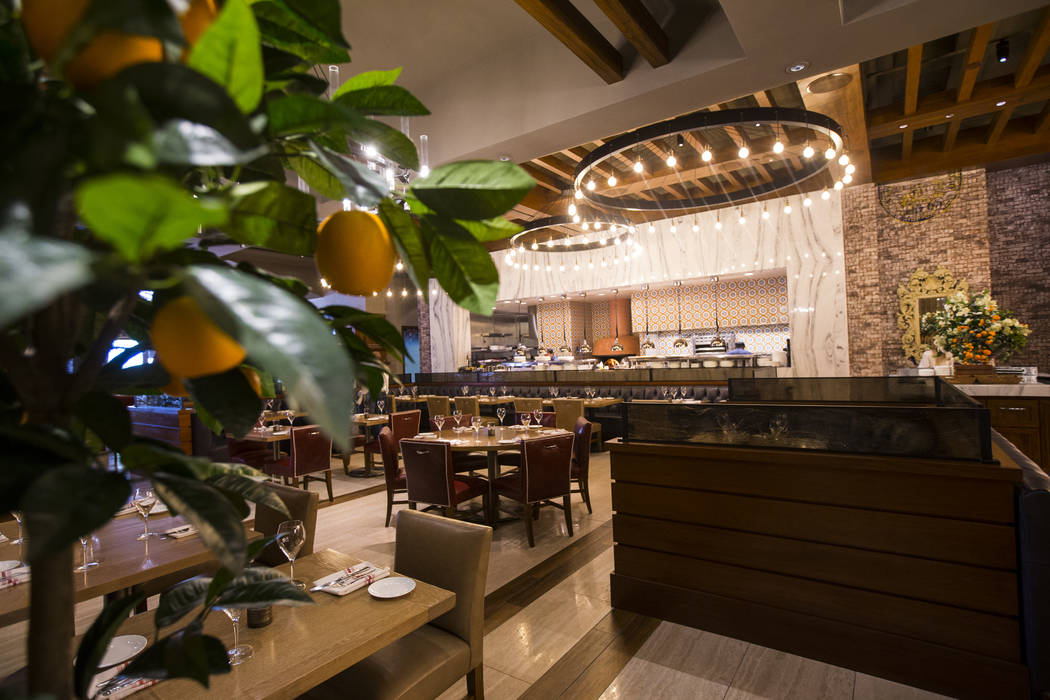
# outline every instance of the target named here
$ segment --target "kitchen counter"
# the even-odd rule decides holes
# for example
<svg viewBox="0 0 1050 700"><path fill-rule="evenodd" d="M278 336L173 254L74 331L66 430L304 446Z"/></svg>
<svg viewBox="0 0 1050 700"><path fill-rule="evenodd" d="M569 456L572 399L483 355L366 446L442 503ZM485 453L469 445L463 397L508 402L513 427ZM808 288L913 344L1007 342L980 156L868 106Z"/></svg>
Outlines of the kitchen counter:
<svg viewBox="0 0 1050 700"><path fill-rule="evenodd" d="M956 384L955 386L968 395L976 397L1012 397L1035 398L1050 398L1050 384Z"/></svg>

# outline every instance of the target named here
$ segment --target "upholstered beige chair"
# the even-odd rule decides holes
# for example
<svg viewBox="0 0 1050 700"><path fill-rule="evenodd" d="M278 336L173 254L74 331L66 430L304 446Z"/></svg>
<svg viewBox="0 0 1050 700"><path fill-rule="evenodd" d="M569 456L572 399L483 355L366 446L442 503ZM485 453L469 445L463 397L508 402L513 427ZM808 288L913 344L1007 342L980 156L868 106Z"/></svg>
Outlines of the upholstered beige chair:
<svg viewBox="0 0 1050 700"><path fill-rule="evenodd" d="M543 399L539 398L515 398L513 401L515 412L519 414L526 412L531 412L537 409L543 411Z"/></svg>
<svg viewBox="0 0 1050 700"><path fill-rule="evenodd" d="M277 532L280 523L289 520L302 520L307 537L297 556L302 557L313 553L319 496L314 492L274 483L266 483L266 487L274 492L282 501L289 512L288 516L263 505L256 505L253 529L266 537L273 537ZM258 554L255 561L268 566L276 566L287 562L287 558L281 553L276 544L271 543Z"/></svg>
<svg viewBox="0 0 1050 700"><path fill-rule="evenodd" d="M483 700L483 642L484 596L492 534L491 528L415 511L399 511L396 523L395 571L456 593L456 605L451 611L396 641L300 697L321 699L368 698L372 700L433 699L466 675L468 696Z"/></svg>

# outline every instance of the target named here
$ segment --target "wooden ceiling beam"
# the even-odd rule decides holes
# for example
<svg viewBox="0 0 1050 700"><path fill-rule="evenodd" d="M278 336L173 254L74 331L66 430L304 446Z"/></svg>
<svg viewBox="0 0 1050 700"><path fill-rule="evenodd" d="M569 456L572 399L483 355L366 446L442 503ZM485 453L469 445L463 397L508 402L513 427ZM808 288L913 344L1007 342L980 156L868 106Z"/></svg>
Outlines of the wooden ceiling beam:
<svg viewBox="0 0 1050 700"><path fill-rule="evenodd" d="M653 68L668 64L671 59L670 43L666 34L659 24L640 0L595 0L595 4L602 10Z"/></svg>
<svg viewBox="0 0 1050 700"><path fill-rule="evenodd" d="M529 162L549 171L555 175L566 179L571 182L574 174L574 167L565 164L552 156L544 156Z"/></svg>
<svg viewBox="0 0 1050 700"><path fill-rule="evenodd" d="M1015 73L1014 85L1018 88L1024 87L1031 81L1050 46L1050 7L1046 7L1043 12L1040 20L1029 41L1024 54Z"/></svg>
<svg viewBox="0 0 1050 700"><path fill-rule="evenodd" d="M611 84L621 81L624 76L622 56L569 0L514 0L519 5L607 83Z"/></svg>
<svg viewBox="0 0 1050 700"><path fill-rule="evenodd" d="M993 34L996 23L992 22L975 28L971 37L966 56L962 78L956 94L956 101L961 103L970 99L982 65L988 42Z"/></svg>
<svg viewBox="0 0 1050 700"><path fill-rule="evenodd" d="M561 178L531 162L521 163L521 167L542 187L554 192L560 193L570 188L572 183L565 181Z"/></svg>
<svg viewBox="0 0 1050 700"><path fill-rule="evenodd" d="M950 121L946 132L942 150L945 152L952 150L954 147L961 123L961 118L955 118Z"/></svg>
<svg viewBox="0 0 1050 700"><path fill-rule="evenodd" d="M941 124L952 119L960 119L995 112L998 107L997 102L1004 101L1015 108L1028 103L1041 101L1050 97L1050 65L1038 69L1032 80L1025 87L1018 88L1014 86L1014 76L1009 75L982 81L975 86L971 98L963 102L956 102L955 93L949 90L927 96L919 101L916 112L906 118L902 117L901 105L879 108L868 113L867 133L870 138L875 139L910 130ZM898 128L902 123L907 125L905 130Z"/></svg>
<svg viewBox="0 0 1050 700"><path fill-rule="evenodd" d="M921 63L923 48L922 43L908 48L906 66L906 77L903 115L908 116L916 112L918 101L918 92L921 69ZM902 139L902 160L908 160L911 156L914 132L906 129Z"/></svg>
<svg viewBox="0 0 1050 700"><path fill-rule="evenodd" d="M1049 99L1038 117L1034 129L1036 133L1042 132L1043 131L1050 127L1050 101Z"/></svg>
<svg viewBox="0 0 1050 700"><path fill-rule="evenodd" d="M1007 105L999 111L990 127L986 144L992 145L998 140L1009 121L1014 110L1011 106Z"/></svg>

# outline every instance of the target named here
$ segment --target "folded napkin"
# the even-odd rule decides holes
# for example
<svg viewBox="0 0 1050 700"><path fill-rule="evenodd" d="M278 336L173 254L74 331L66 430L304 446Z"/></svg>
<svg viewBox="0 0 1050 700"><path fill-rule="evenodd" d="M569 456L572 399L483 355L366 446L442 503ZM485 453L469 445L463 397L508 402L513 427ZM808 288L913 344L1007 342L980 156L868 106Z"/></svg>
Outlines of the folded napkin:
<svg viewBox="0 0 1050 700"><path fill-rule="evenodd" d="M436 437L436 433L432 432L424 432L418 434L413 437L418 438L431 438Z"/></svg>
<svg viewBox="0 0 1050 700"><path fill-rule="evenodd" d="M499 444L516 444L521 441L521 437L512 438L500 439L498 441Z"/></svg>
<svg viewBox="0 0 1050 700"><path fill-rule="evenodd" d="M178 539L198 534L196 528L188 524L186 524L165 530L163 534L169 537Z"/></svg>
<svg viewBox="0 0 1050 700"><path fill-rule="evenodd" d="M8 542L9 538L5 535L1 533L0 534L0 543Z"/></svg>
<svg viewBox="0 0 1050 700"><path fill-rule="evenodd" d="M343 596L390 575L390 569L385 567L379 567L369 562L361 562L361 563L334 573L314 581L313 591L322 591L339 596Z"/></svg>
<svg viewBox="0 0 1050 700"><path fill-rule="evenodd" d="M0 589L9 588L30 581L30 567L26 566L22 566L0 572Z"/></svg>
<svg viewBox="0 0 1050 700"><path fill-rule="evenodd" d="M160 680L143 678L137 679L126 678L120 675L130 662L126 662L98 673L92 680L89 686L89 692L94 693L93 698L104 698L108 700L118 700L150 686L157 684ZM105 684L112 679L112 683Z"/></svg>

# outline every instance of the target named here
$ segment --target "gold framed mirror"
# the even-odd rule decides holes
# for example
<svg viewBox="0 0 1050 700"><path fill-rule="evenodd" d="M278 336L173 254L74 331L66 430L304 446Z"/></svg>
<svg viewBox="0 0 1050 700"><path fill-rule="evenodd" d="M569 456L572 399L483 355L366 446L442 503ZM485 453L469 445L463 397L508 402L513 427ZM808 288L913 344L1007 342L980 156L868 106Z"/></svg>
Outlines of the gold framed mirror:
<svg viewBox="0 0 1050 700"><path fill-rule="evenodd" d="M907 282L898 286L899 309L897 315L897 324L902 333L901 346L906 356L918 362L923 352L928 346L921 334L920 327L920 319L923 314L942 308L946 297L957 291L968 292L968 283L964 280L957 280L951 272L943 267L939 267L930 274L923 268L917 269Z"/></svg>

